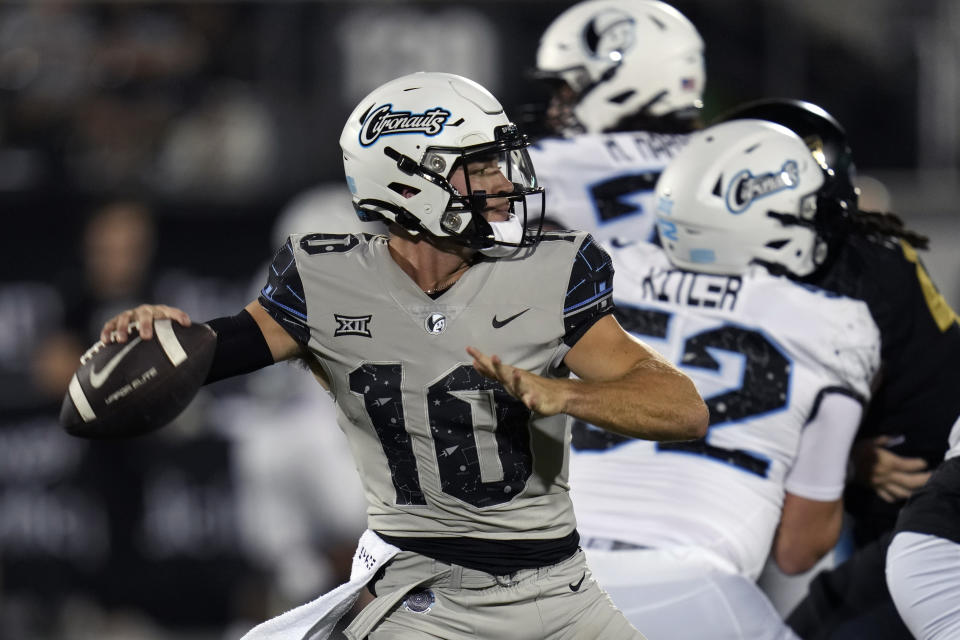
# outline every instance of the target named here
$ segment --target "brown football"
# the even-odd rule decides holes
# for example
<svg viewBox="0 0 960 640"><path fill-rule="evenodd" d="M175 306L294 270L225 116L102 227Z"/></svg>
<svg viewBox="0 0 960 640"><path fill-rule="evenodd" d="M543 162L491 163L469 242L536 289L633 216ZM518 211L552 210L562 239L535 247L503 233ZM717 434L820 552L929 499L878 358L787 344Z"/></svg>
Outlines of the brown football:
<svg viewBox="0 0 960 640"><path fill-rule="evenodd" d="M216 334L205 324L180 325L167 319L154 322L154 336L149 340L143 340L134 329L125 343L98 343L87 351L71 381L61 407L60 423L67 432L74 436L99 439L136 436L158 429L171 421L189 405L207 376L212 362L216 344Z"/></svg>

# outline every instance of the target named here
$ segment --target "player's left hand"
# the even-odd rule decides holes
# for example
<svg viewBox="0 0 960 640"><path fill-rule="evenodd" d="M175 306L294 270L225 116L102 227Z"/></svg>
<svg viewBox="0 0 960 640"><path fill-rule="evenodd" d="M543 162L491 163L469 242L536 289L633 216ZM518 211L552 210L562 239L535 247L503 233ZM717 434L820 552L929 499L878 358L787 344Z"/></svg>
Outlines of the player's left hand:
<svg viewBox="0 0 960 640"><path fill-rule="evenodd" d="M486 378L499 381L510 395L520 400L530 409L542 415L548 416L563 412L566 398L563 392L563 381L547 378L505 363L496 355L488 356L474 347L467 347L466 351L473 359L473 367Z"/></svg>

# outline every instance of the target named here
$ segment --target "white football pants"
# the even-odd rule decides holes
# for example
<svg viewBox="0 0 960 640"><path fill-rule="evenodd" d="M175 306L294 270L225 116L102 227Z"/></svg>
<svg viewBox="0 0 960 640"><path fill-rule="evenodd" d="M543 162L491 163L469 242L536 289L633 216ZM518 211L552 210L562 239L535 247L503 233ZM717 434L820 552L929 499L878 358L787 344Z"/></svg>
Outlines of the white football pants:
<svg viewBox="0 0 960 640"><path fill-rule="evenodd" d="M638 549L604 550L585 548L587 562L599 584L606 590L614 603L634 626L652 640L798 640L754 581L722 566L723 561L709 553L698 549Z"/></svg>

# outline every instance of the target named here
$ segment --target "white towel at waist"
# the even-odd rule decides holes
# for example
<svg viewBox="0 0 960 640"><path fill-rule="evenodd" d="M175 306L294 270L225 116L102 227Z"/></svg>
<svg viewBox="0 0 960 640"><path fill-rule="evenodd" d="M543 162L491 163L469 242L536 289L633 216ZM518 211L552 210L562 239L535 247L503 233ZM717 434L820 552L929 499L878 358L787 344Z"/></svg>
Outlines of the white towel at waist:
<svg viewBox="0 0 960 640"><path fill-rule="evenodd" d="M242 640L324 640L329 637L338 621L353 605L360 593L380 567L399 552L398 548L385 542L371 530L366 530L361 537L353 559L350 580L316 599L259 624L244 635Z"/></svg>

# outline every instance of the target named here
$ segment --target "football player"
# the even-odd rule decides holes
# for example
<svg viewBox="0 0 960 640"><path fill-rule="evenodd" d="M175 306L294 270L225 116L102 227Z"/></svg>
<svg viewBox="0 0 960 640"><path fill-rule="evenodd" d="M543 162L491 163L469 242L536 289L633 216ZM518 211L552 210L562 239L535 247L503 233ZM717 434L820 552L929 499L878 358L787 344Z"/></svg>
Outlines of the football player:
<svg viewBox="0 0 960 640"><path fill-rule="evenodd" d="M450 74L420 72L388 82L364 98L349 117L340 137L347 182L359 215L388 221L388 235L320 233L292 235L275 256L260 296L236 316L210 321L219 340L209 381L279 362L300 357L336 399L339 423L350 443L368 501L368 528L355 555L352 581L315 601L254 628L249 638L323 636L338 612L365 585L377 596L347 628L348 638L641 638L593 580L581 552L566 480L570 415L623 435L672 441L701 437L706 430L707 409L688 376L623 330L612 315L612 271L608 255L584 232L540 233L525 228L526 199L540 195L526 149L528 144L494 96L470 80ZM102 339L127 339L130 321L138 321L143 338L150 339L152 320L164 317L190 322L181 310L145 304L117 315L104 325Z"/></svg>
<svg viewBox="0 0 960 640"><path fill-rule="evenodd" d="M800 138L783 126L756 120L739 120L695 133L658 180L656 217L663 248L639 241L610 249L617 272L615 297L620 324L668 357L693 379L711 411L708 435L694 442L664 443L633 441L579 422L574 425L570 483L583 545L595 576L632 623L653 638L754 640L796 638L755 582L770 552L786 573L804 572L836 544L842 524L842 498L848 454L879 364L879 332L864 302L796 282L814 271L825 249L812 224L825 175Z"/></svg>
<svg viewBox="0 0 960 640"><path fill-rule="evenodd" d="M924 483L943 458L946 441L960 409L960 396L954 392L960 385L960 327L956 315L934 285L917 251L928 246L928 239L905 227L894 214L861 211L854 182L855 167L845 131L835 118L819 106L799 100L767 99L740 105L717 119L759 118L787 126L804 139L826 176L815 221L819 234L829 246L823 262L805 281L866 302L881 332L881 373L855 443L852 458L853 480L845 490L845 508L852 516L852 532L857 551L837 568L819 575L810 583L810 595L795 607L787 621L804 638L828 637L830 633L851 634L857 625L863 635L878 638L904 638L907 632L899 620L883 580L884 555L899 512L908 497Z"/></svg>
<svg viewBox="0 0 960 640"><path fill-rule="evenodd" d="M960 637L960 610L957 606L957 595L960 591L960 470L960 418L951 431L946 459L936 470L925 486L912 495L900 512L892 541L886 555L886 580L897 610L915 638L922 640L943 640Z"/></svg>
<svg viewBox="0 0 960 640"><path fill-rule="evenodd" d="M858 194L853 182L855 167L844 129L834 117L817 105L798 100L768 99L741 105L719 119L758 118L783 124L804 138L818 162L825 168L829 184L818 212L818 230L829 245L826 261L806 280L824 288L866 301L882 333L882 379L858 436L855 461L858 480L847 490L847 508L854 517L855 539L860 546L891 530L903 501L929 477L929 469L936 467L943 457L947 437L960 407L960 398L947 390L960 386L960 373L954 365L960 355L960 330L955 313L934 286L916 250L928 247L928 239L910 230L893 214L861 211L858 206ZM867 473L873 458L880 458L892 469ZM900 469L897 458L909 458ZM920 360L913 357L914 353L929 354Z"/></svg>
<svg viewBox="0 0 960 640"><path fill-rule="evenodd" d="M530 149L540 182L550 193L549 219L560 227L587 230L600 242L620 236L632 239L650 239L654 232L654 184L667 163L685 143L689 133L701 127L701 99L705 86L704 44L696 28L678 10L660 0L585 0L560 13L543 33L537 54L536 75L554 88L544 119L549 135Z"/></svg>

